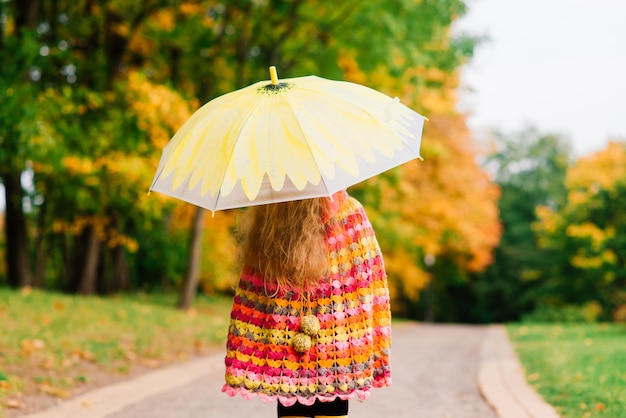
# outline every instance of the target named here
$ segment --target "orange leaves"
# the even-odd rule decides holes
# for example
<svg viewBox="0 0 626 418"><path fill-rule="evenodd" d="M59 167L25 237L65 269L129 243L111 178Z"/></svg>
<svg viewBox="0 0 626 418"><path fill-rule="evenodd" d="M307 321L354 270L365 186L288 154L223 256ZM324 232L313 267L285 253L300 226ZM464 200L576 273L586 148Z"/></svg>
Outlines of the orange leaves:
<svg viewBox="0 0 626 418"><path fill-rule="evenodd" d="M458 255L463 257L455 257L461 268L473 271L478 271L486 267L491 261L493 248L498 244L501 231L497 206L500 191L475 161L476 157L463 115L440 115L431 115L423 141L425 145L425 161L405 165L401 187L406 196L404 215L415 224L420 226L425 232L416 236L415 241L417 245L425 249L427 253L435 255L443 254Z"/></svg>
<svg viewBox="0 0 626 418"><path fill-rule="evenodd" d="M174 29L175 23L174 15L175 11L173 10L162 10L153 14L152 18L158 27L162 30L167 31L171 31Z"/></svg>
<svg viewBox="0 0 626 418"><path fill-rule="evenodd" d="M352 54L345 52L338 58L338 66L342 69L344 73L344 77L345 81L348 81L361 84L367 84L367 77L363 71L359 67L358 63Z"/></svg>
<svg viewBox="0 0 626 418"><path fill-rule="evenodd" d="M376 218L377 232L381 237L393 298L399 293L397 287L403 291L408 299L415 300L430 278L423 268L421 258L427 254L440 258L444 257L458 266L460 271L481 271L492 262L493 252L502 234L497 202L501 191L476 161L478 149L471 136L464 116L457 111L457 99L458 75L438 68L422 66L409 69L399 78L391 78L385 68L368 73L368 83L384 91L396 91L403 102L426 115L430 119L425 124L421 153L425 160L409 162L397 170L398 176L389 183L374 181L367 186L378 187L383 200L378 206L381 214L372 213ZM358 69L349 56L343 56L340 64L345 73L358 76ZM389 212L398 215L389 218Z"/></svg>

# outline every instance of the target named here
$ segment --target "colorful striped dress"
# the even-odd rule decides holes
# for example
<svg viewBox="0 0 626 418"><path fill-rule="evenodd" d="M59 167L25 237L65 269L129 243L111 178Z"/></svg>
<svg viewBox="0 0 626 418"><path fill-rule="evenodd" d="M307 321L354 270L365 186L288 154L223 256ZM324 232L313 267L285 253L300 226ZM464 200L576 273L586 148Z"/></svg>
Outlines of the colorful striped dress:
<svg viewBox="0 0 626 418"><path fill-rule="evenodd" d="M309 406L317 399L321 401L346 400L356 395L362 401L369 396L372 388L391 385L389 354L391 339L391 319L387 281L382 256L371 225L360 203L344 193L338 203L337 215L338 226L327 228L326 240L329 252L330 274L320 285L303 295L295 291L280 291L275 286L264 284L263 278L244 266L234 298L227 344L225 384L222 391L234 397L238 393L247 399L259 396L264 402L278 400L285 406L292 406L296 401ZM315 315L321 324L309 350L303 353L296 352L291 341L299 331L301 317L307 314Z"/></svg>

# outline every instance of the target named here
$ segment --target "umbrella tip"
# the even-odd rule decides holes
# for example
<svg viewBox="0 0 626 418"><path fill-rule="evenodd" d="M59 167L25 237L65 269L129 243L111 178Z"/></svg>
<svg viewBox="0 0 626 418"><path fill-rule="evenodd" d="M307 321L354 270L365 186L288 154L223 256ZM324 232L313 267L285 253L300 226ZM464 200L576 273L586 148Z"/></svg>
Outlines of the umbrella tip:
<svg viewBox="0 0 626 418"><path fill-rule="evenodd" d="M271 66L269 67L270 77L272 85L277 85L278 83L278 78L276 68L275 66Z"/></svg>

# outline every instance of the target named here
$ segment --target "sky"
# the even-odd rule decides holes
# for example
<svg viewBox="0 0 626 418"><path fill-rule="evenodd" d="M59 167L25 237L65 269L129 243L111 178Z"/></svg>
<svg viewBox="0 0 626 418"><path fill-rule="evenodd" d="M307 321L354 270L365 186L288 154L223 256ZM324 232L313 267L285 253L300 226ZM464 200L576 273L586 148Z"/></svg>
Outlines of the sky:
<svg viewBox="0 0 626 418"><path fill-rule="evenodd" d="M576 155L580 157L605 148L609 139L626 140L626 0L467 0L468 13L456 23L454 30L488 38L477 47L473 58L462 71L459 109L469 114L468 124L476 134L492 129L507 133L514 133L531 126L543 133L557 133L570 140Z"/></svg>

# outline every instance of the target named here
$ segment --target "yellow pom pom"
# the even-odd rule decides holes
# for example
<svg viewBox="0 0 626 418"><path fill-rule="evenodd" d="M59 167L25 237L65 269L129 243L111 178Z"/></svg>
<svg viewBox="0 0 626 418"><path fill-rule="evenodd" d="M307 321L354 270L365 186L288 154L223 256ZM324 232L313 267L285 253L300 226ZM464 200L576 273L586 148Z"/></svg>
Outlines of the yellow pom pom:
<svg viewBox="0 0 626 418"><path fill-rule="evenodd" d="M307 315L301 318L300 329L301 327L302 332L310 336L316 336L319 332L321 327L319 321L317 317L313 315Z"/></svg>
<svg viewBox="0 0 626 418"><path fill-rule="evenodd" d="M303 333L297 333L293 338L292 343L294 348L296 352L304 353L308 351L311 347L312 343L310 336Z"/></svg>

